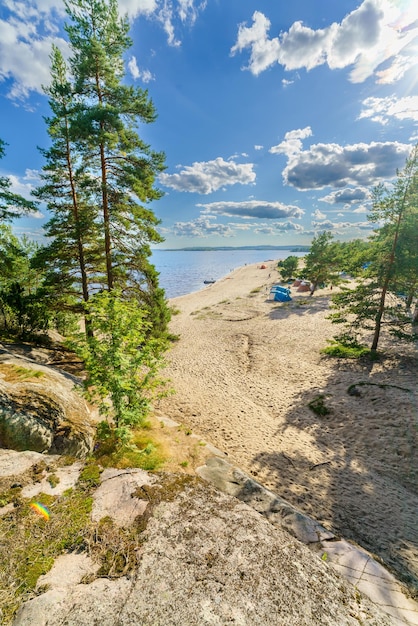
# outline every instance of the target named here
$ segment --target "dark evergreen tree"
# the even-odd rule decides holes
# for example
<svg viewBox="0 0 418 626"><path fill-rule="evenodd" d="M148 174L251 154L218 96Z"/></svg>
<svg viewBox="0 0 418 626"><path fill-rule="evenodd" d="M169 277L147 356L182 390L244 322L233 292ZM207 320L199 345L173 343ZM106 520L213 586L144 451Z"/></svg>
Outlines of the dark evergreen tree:
<svg viewBox="0 0 418 626"><path fill-rule="evenodd" d="M311 296L320 284L331 282L335 284L339 281L340 264L338 255L336 253L336 249L332 244L333 235L327 231L317 235L312 241L310 251L305 258L305 268L304 273L306 277L311 283Z"/></svg>
<svg viewBox="0 0 418 626"><path fill-rule="evenodd" d="M354 290L344 290L333 298L333 305L336 311L331 317L334 323L341 323L345 325L344 331L335 339L348 343L356 343L366 330L372 334L371 353L377 352L382 327L386 327L389 333L400 339L415 341L418 337L415 315L411 314L411 306L416 302L417 294L418 257L417 244L418 220L418 145L412 152L403 170L399 172L394 186L389 189L381 185L375 188L373 195L373 208L369 218L372 222L382 224L371 237L370 260L363 279Z"/></svg>
<svg viewBox="0 0 418 626"><path fill-rule="evenodd" d="M107 289L116 287L127 297L135 296L164 327L169 316L162 290L158 288L158 277L149 260L150 245L163 241L157 230L159 221L146 204L161 197L161 193L155 186L156 175L165 169L163 153L153 151L138 135L138 123L152 123L156 118L155 108L146 90L123 84L124 72L123 55L131 45L128 21L119 17L117 0L69 0L65 5L71 22L66 28L72 49L71 68L74 79L74 91L81 104L73 121L72 129L79 142L84 167L95 187L96 198L100 211L103 236ZM155 315L156 309L160 309L159 315Z"/></svg>
<svg viewBox="0 0 418 626"><path fill-rule="evenodd" d="M68 71L61 53L55 46L51 56L51 85L43 90L49 95L49 104L53 115L45 119L51 141L51 148L40 151L46 160L41 177L45 183L34 192L35 197L46 202L52 217L45 227L46 234L51 239L51 243L40 250L36 261L38 266L46 269L46 282L49 286L50 294L58 309L69 308L81 311L80 302L87 302L93 285L100 283L100 233L97 223L98 210L94 202L90 179L85 170L80 157L78 141L72 137L71 122L79 106L68 77Z"/></svg>
<svg viewBox="0 0 418 626"><path fill-rule="evenodd" d="M158 285L158 275L150 261L151 245L163 241L157 230L159 221L147 203L160 197L161 193L155 186L156 175L165 168L163 154L154 151L138 136L138 123L152 123L156 117L154 106L145 90L123 84L124 72L123 55L131 44L128 34L128 21L119 17L117 2L113 0L68 0L66 8L70 21L66 26L72 55L67 69L59 51L54 48L52 56L52 83L46 90L53 115L46 120L53 145L43 152L46 162L43 172L44 185L36 192L37 197L47 202L52 217L46 228L52 243L40 252L39 262L48 268L51 285L56 284L55 294L60 294L59 304L76 308L98 290L116 288L123 298L137 300L139 306L145 308L152 323L152 333L165 335L170 315L164 292Z"/></svg>
<svg viewBox="0 0 418 626"><path fill-rule="evenodd" d="M292 255L286 258L278 263L278 269L283 279L283 280L287 280L297 276L296 274L299 262L299 257Z"/></svg>

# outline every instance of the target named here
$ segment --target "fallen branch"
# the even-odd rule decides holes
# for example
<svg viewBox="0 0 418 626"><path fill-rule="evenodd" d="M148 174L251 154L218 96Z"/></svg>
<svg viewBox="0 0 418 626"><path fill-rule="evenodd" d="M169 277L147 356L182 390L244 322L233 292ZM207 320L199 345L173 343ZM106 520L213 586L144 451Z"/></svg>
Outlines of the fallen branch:
<svg viewBox="0 0 418 626"><path fill-rule="evenodd" d="M310 471L318 467L330 464L331 462L330 460L325 462L315 464L310 466L309 468L309 472Z"/></svg>

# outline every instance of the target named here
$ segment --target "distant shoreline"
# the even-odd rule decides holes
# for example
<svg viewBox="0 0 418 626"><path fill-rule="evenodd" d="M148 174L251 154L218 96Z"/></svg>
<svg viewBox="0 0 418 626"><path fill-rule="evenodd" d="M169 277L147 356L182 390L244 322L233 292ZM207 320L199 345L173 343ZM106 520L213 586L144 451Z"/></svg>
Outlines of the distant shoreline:
<svg viewBox="0 0 418 626"><path fill-rule="evenodd" d="M288 250L292 252L309 252L311 246L294 246L290 245L284 246L269 246L229 246L207 247L194 247L172 248L165 248L153 249L155 250L172 252L181 251L225 251L232 250L230 251L239 250Z"/></svg>

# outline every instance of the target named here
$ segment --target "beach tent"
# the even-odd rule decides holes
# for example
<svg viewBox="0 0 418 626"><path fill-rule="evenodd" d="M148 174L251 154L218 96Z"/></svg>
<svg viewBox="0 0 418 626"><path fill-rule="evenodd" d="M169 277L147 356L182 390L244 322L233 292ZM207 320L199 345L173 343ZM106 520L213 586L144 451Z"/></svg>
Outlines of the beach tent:
<svg viewBox="0 0 418 626"><path fill-rule="evenodd" d="M279 285L277 285L272 287L271 288L270 293L279 292L283 292L289 294L290 294L290 289L286 287L283 287Z"/></svg>
<svg viewBox="0 0 418 626"><path fill-rule="evenodd" d="M284 302L291 301L292 299L289 293L284 292L280 291L275 291L274 294L274 301Z"/></svg>

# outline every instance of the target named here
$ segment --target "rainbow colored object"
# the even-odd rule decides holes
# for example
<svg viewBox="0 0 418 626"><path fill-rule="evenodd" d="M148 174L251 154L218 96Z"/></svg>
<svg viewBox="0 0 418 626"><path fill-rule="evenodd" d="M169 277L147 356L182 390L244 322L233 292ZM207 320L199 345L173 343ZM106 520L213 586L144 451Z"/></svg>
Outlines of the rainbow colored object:
<svg viewBox="0 0 418 626"><path fill-rule="evenodd" d="M50 512L47 507L42 504L37 502L30 503L30 507L38 514L44 518L44 519L49 520L50 516Z"/></svg>

